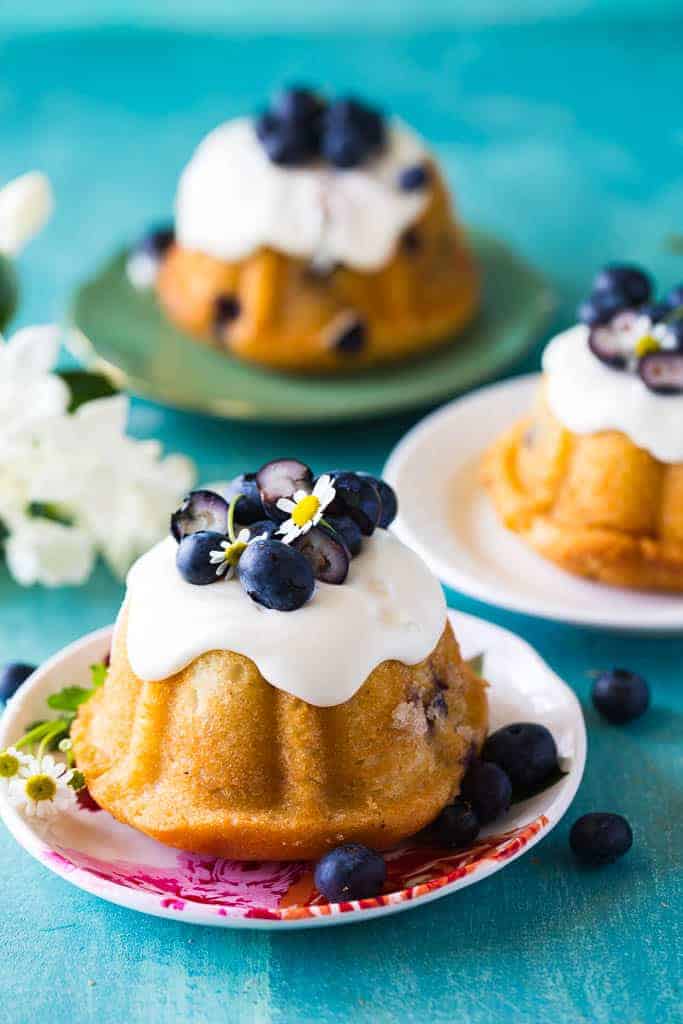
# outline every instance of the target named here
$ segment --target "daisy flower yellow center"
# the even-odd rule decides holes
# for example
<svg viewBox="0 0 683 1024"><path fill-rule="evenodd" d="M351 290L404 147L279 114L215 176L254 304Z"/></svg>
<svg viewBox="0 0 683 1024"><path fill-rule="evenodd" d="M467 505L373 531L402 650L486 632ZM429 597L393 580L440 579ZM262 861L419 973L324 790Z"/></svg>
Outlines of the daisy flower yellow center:
<svg viewBox="0 0 683 1024"><path fill-rule="evenodd" d="M35 802L40 802L46 800L52 800L56 794L57 788L55 781L50 775L43 773L39 773L28 778L25 784L25 790L28 797Z"/></svg>
<svg viewBox="0 0 683 1024"><path fill-rule="evenodd" d="M636 356L641 357L651 352L659 351L661 347L657 339L651 335L645 335L638 340L635 347L635 352Z"/></svg>
<svg viewBox="0 0 683 1024"><path fill-rule="evenodd" d="M291 514L292 520L296 526L301 527L305 526L309 521L313 519L320 508L320 500L316 495L312 494L303 498L297 502Z"/></svg>
<svg viewBox="0 0 683 1024"><path fill-rule="evenodd" d="M12 778L18 773L20 765L18 758L7 751L0 752L0 778L4 778L7 779Z"/></svg>
<svg viewBox="0 0 683 1024"><path fill-rule="evenodd" d="M242 554L247 547L247 543L242 541L237 540L225 549L224 554L224 559L228 564L233 566L237 565Z"/></svg>

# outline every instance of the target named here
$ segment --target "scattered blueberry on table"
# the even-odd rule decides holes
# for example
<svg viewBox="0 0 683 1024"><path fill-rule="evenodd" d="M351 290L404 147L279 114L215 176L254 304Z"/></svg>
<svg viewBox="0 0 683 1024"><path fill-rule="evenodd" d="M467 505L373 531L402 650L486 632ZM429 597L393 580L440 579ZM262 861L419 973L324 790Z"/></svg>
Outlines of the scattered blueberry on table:
<svg viewBox="0 0 683 1024"><path fill-rule="evenodd" d="M638 674L622 668L618 668L602 673L595 679L592 690L592 702L601 715L610 722L616 724L626 723L642 716L650 705L650 689L645 679Z"/></svg>
<svg viewBox="0 0 683 1024"><path fill-rule="evenodd" d="M593 812L580 817L571 828L569 840L572 851L581 862L595 866L611 863L627 853L633 843L633 833L627 820L620 815L604 812Z"/></svg>
<svg viewBox="0 0 683 1024"><path fill-rule="evenodd" d="M18 662L9 662L0 667L0 701L4 702L8 701L31 674L36 670L36 666Z"/></svg>

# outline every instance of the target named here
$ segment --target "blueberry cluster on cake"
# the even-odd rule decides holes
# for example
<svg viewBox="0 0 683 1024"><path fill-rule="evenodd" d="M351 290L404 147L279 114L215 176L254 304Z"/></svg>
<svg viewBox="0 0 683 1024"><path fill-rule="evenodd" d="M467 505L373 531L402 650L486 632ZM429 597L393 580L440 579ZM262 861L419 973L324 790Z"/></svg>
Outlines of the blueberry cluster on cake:
<svg viewBox="0 0 683 1024"><path fill-rule="evenodd" d="M579 309L579 323L550 341L543 358L544 379L533 411L496 442L484 460L483 477L503 524L522 535L540 554L575 574L620 587L683 592L683 286L677 286L656 300L651 277L639 267L619 264L606 267L596 276L590 295Z"/></svg>
<svg viewBox="0 0 683 1024"><path fill-rule="evenodd" d="M438 167L423 141L407 126L352 97L328 99L306 88L290 88L279 94L269 108L257 117L235 118L217 127L200 143L181 176L177 190L174 226L151 232L132 250L128 264L131 280L140 287L154 287L166 315L185 332L238 358L288 372L339 372L404 358L448 341L474 317L479 301L478 275L466 240L454 217L448 192Z"/></svg>
<svg viewBox="0 0 683 1024"><path fill-rule="evenodd" d="M106 682L81 708L72 732L76 761L96 802L121 820L171 846L244 859L317 857L342 843L360 843L382 851L432 821L457 796L466 766L484 742L487 711L484 683L463 660L447 615L442 588L417 555L386 530L397 511L396 495L385 482L367 474L336 470L316 475L297 459L278 459L220 489L192 492L172 517L170 536L141 558L129 574Z"/></svg>

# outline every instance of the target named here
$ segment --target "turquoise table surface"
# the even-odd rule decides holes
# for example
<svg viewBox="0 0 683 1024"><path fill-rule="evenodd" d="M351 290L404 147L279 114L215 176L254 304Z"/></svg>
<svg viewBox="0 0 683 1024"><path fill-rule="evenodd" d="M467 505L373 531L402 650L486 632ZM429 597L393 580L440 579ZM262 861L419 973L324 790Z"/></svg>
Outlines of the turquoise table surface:
<svg viewBox="0 0 683 1024"><path fill-rule="evenodd" d="M576 690L584 704L590 737L585 780L567 820L527 856L499 874L447 899L382 921L307 933L263 934L213 930L149 918L105 904L48 874L0 830L0 1001L3 1024L118 1022L461 1021L465 1024L661 1023L680 1020L683 647L681 641L584 631L504 613L449 593L454 606L486 616L524 635ZM332 88L356 89L401 112L433 141L446 166L464 216L514 242L529 259L546 269L562 299L556 325L567 321L595 266L608 258L638 258L669 284L683 278L683 206L680 44L683 22L651 23L642 17L638 25L592 21L475 27L445 23L405 33L398 25L326 32L323 24L307 34L197 35L121 27L37 35L0 28L0 181L35 165L52 175L59 203L54 220L21 261L24 301L19 322L41 321L62 314L71 288L111 249L169 210L176 176L193 144L220 119L254 107L280 80L315 79ZM276 454L297 453L320 467L347 464L378 472L391 448L417 417L315 429L230 424L133 402L132 431L194 455L206 480L230 474ZM83 590L20 590L0 571L0 658L37 662L77 636L112 620L123 590L103 567ZM626 813L636 833L633 852L608 870L587 871L574 864L566 844L569 821L590 809ZM653 708L641 721L622 729L601 722L587 700L590 670L622 663L644 673L653 684ZM537 365L538 351L518 371Z"/></svg>

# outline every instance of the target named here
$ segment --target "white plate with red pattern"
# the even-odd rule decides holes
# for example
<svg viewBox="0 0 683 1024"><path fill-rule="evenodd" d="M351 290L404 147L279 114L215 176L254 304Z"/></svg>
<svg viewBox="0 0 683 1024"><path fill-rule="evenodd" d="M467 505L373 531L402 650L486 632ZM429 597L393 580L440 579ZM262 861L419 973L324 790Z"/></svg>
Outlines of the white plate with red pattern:
<svg viewBox="0 0 683 1024"><path fill-rule="evenodd" d="M444 584L471 597L509 610L571 624L631 632L660 633L683 633L683 596L632 591L574 577L536 554L519 536L501 525L479 479L480 458L495 439L531 408L541 377L535 373L487 386L449 403L427 416L403 437L385 464L383 476L397 491L400 509L391 530L406 544L415 550Z"/></svg>
<svg viewBox="0 0 683 1024"><path fill-rule="evenodd" d="M491 730L513 721L539 721L554 734L565 776L535 797L513 805L505 817L482 831L477 841L465 851L439 850L415 839L386 854L388 877L384 892L376 898L329 904L315 891L311 862L238 862L170 849L118 822L87 799L46 825L23 817L0 791L0 815L19 844L42 864L68 882L107 901L152 915L212 926L272 929L302 928L366 920L427 903L479 881L511 864L543 838L566 813L582 778L586 752L585 726L580 706L574 693L521 637L469 615L451 612L454 627L466 658L484 653L484 673L489 682ZM88 635L58 653L31 676L9 702L0 720L0 750L16 741L30 723L45 716L46 697L69 684L89 685L89 665L104 658L110 647L111 627Z"/></svg>

